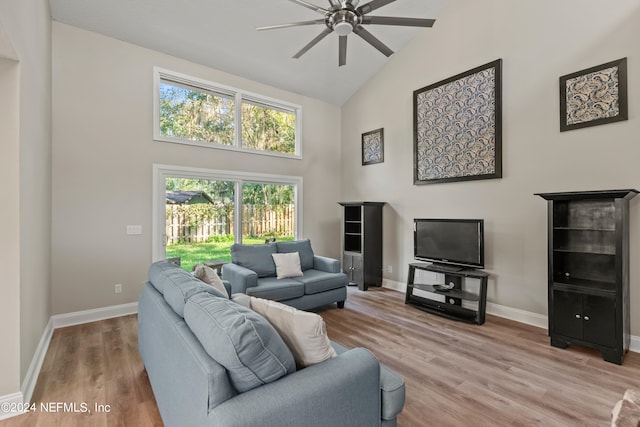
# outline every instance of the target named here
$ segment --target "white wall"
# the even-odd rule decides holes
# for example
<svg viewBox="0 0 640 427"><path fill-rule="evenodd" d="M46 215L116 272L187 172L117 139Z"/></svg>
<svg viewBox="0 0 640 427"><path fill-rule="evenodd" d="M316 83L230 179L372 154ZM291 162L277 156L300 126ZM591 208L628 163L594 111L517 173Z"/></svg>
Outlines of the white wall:
<svg viewBox="0 0 640 427"><path fill-rule="evenodd" d="M0 253L3 282L0 287L1 296L0 322L3 332L0 354L0 395L19 392L21 382L24 378L49 317L51 229L51 166L51 43L49 2L45 0L29 1L10 0L0 2L0 23L3 55L7 56L7 45L12 47L9 56L19 62L3 60L0 73L0 102L2 159L0 163L0 174L3 187L3 199L0 232L3 244Z"/></svg>
<svg viewBox="0 0 640 427"><path fill-rule="evenodd" d="M317 253L338 257L339 253L339 212L336 208L340 193L340 111L339 107L264 85L74 27L53 22L53 248L52 311L57 314L137 301L151 261L152 164L160 164L299 176L304 180L304 237L310 237ZM301 105L303 109L303 159L299 160L158 142L152 140L153 66L160 67ZM143 236L126 236L126 225L142 225ZM123 284L123 294L114 294L115 283Z"/></svg>
<svg viewBox="0 0 640 427"><path fill-rule="evenodd" d="M593 0L542 0L527 2L507 0L452 0L433 28L425 31L401 52L393 56L387 66L344 105L342 112L343 199L385 201L389 203L384 210L384 266L392 265L394 273L384 275L388 281L406 282L407 264L412 261L412 220L416 217L460 217L485 219L486 269L491 275L488 298L491 302L543 315L547 313L547 291L546 202L532 193L544 192L628 188L640 188L639 146L640 122L640 83L637 78L640 67L640 2L636 0L615 0L605 3ZM413 91L499 58L503 60L503 179L413 186ZM559 76L614 60L628 56L629 94L629 121L559 133ZM631 280L632 334L640 336L640 264L632 261L640 258L640 201L640 197L631 201ZM385 144L384 163L361 167L360 140L361 133L384 126Z"/></svg>
<svg viewBox="0 0 640 427"><path fill-rule="evenodd" d="M0 124L0 145L2 152L0 159L0 180L3 184L3 198L5 198L0 226L0 235L4 236L3 243L0 247L0 269L3 279L0 288L0 322L3 326L3 345L0 349L0 396L17 392L20 384L19 364L20 348L20 273L19 192L19 119L18 115L19 97L19 67L17 61L3 58L0 61Z"/></svg>

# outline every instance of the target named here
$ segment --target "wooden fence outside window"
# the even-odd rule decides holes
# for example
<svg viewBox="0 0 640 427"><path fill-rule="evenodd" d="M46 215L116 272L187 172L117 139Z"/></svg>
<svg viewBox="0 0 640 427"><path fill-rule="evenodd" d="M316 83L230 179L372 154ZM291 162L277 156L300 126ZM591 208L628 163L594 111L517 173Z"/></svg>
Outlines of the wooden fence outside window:
<svg viewBox="0 0 640 427"><path fill-rule="evenodd" d="M217 206L206 204L194 204L192 205L166 205L166 232L167 244L186 243L199 243L206 242L214 236L234 236L234 211L232 205ZM261 237L293 236L295 232L295 205L284 205L269 206L259 205L243 205L242 216L242 236Z"/></svg>

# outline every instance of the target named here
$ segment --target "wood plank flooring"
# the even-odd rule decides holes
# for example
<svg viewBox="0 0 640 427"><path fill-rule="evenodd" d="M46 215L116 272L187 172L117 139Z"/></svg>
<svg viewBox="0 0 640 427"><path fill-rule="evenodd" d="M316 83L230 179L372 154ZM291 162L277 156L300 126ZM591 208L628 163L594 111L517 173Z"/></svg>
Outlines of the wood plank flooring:
<svg viewBox="0 0 640 427"><path fill-rule="evenodd" d="M349 287L349 297L343 310L331 308L317 310L326 320L329 337L348 347L364 346L405 379L407 395L404 409L397 420L400 427L425 426L603 426L609 425L611 409L627 388L640 386L640 353L628 353L622 366L607 363L593 350L577 347L562 350L551 347L545 330L492 316L481 326L460 323L429 314L404 304L404 294L381 288L371 288L365 293ZM162 426L148 379L138 354L136 319L134 315L55 330L33 397L34 402L56 402L75 403L80 411L80 402L86 402L92 413L48 412L36 411L0 422L0 426ZM109 411L95 411L95 404L109 405Z"/></svg>

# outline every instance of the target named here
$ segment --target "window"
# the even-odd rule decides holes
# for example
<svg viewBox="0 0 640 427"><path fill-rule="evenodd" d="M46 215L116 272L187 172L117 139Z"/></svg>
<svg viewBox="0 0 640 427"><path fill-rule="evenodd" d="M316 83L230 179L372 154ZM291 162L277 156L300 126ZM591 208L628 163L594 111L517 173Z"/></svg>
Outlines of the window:
<svg viewBox="0 0 640 427"><path fill-rule="evenodd" d="M297 158L301 158L300 130L301 116L301 107L296 105L272 99L244 91L172 72L154 68L154 139L163 141Z"/></svg>
<svg viewBox="0 0 640 427"><path fill-rule="evenodd" d="M180 257L182 267L190 271L194 264L215 259L230 261L230 247L234 242L263 243L270 238L279 241L293 240L301 234L302 177L244 173L169 166L154 165L153 260Z"/></svg>

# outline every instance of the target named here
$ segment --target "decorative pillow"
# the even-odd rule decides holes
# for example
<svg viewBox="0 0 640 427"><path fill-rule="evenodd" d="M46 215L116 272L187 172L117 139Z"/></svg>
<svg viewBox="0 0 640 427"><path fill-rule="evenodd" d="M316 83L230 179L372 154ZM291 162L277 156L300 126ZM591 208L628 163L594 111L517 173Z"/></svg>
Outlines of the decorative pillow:
<svg viewBox="0 0 640 427"><path fill-rule="evenodd" d="M223 294L228 298L230 298L227 291L222 281L217 274L215 270L207 266L202 264L197 264L194 271L194 276L204 282L212 286Z"/></svg>
<svg viewBox="0 0 640 427"><path fill-rule="evenodd" d="M289 253L273 254L272 255L276 268L277 279L282 279L286 278L299 277L303 275L301 268L300 262L300 258L298 252Z"/></svg>
<svg viewBox="0 0 640 427"><path fill-rule="evenodd" d="M277 332L263 317L251 310L229 300L200 294L189 299L185 307L185 321L210 356L227 369L230 381L238 392L244 392L276 380L296 370L295 361L289 349Z"/></svg>
<svg viewBox="0 0 640 427"><path fill-rule="evenodd" d="M324 320L319 314L302 311L275 301L251 297L251 308L259 314L266 318L278 332L293 354L296 364L300 367L309 366L337 356L336 352L332 346L328 337Z"/></svg>
<svg viewBox="0 0 640 427"><path fill-rule="evenodd" d="M301 267L303 271L314 268L314 253L312 249L311 244L309 238L304 240L300 240L279 242L276 243L277 251L279 253L285 253L298 252L300 257Z"/></svg>

